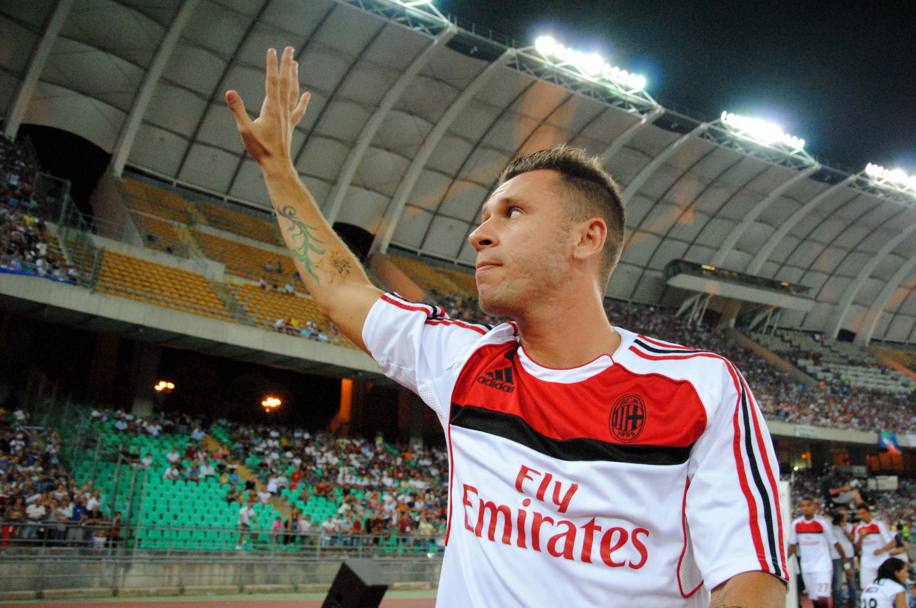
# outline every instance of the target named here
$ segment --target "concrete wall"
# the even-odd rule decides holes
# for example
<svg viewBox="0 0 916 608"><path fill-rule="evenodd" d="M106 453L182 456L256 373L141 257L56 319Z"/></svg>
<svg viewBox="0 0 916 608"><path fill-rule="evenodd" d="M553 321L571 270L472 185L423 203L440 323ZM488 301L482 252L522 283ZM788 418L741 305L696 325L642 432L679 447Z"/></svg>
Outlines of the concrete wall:
<svg viewBox="0 0 916 608"><path fill-rule="evenodd" d="M158 306L92 292L82 288L26 276L0 274L0 295L71 311L164 331L214 343L277 355L281 358L295 358L381 375L378 367L370 357L361 351L267 331L262 329L170 310ZM44 315L51 321L53 316Z"/></svg>
<svg viewBox="0 0 916 608"><path fill-rule="evenodd" d="M229 592L283 590L294 591L306 587L314 589L328 588L342 563L342 558L309 559L280 556L250 554L234 555L201 553L185 555L147 554L130 558L102 557L89 552L83 557L21 556L17 559L11 556L0 560L0 600L33 596L59 597L79 591L84 595L116 594L120 595L175 594L215 591ZM438 580L442 558L405 557L376 559L376 564L390 583L434 585Z"/></svg>

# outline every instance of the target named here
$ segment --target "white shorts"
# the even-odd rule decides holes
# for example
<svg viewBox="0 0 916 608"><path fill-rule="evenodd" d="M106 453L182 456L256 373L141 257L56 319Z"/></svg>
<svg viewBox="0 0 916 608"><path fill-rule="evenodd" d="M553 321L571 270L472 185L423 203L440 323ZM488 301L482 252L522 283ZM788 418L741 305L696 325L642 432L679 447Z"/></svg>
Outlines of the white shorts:
<svg viewBox="0 0 916 608"><path fill-rule="evenodd" d="M802 576L805 586L806 593L810 599L814 600L820 598L830 598L832 585L832 572L820 571L811 572L803 571Z"/></svg>

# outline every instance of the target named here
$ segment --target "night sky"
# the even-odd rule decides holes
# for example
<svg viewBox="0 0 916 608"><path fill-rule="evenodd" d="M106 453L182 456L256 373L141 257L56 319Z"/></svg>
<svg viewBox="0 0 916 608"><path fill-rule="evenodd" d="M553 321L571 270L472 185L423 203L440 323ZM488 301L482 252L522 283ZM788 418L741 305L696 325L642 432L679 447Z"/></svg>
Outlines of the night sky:
<svg viewBox="0 0 916 608"><path fill-rule="evenodd" d="M647 92L669 109L685 109L691 114L710 121L726 110L777 122L788 133L806 139L806 150L823 163L850 171L860 171L868 161L916 173L916 2L736 2L732 3L575 0L554 1L512 0L436 0L434 4L442 10L529 44L541 33L550 33L564 45L586 52L598 51L608 63L645 75L649 82Z"/></svg>

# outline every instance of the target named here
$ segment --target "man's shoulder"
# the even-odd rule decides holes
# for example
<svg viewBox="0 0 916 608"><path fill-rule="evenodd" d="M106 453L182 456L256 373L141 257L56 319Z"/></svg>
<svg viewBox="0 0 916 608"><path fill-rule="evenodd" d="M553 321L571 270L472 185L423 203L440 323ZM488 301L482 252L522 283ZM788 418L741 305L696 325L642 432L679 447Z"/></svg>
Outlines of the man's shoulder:
<svg viewBox="0 0 916 608"><path fill-rule="evenodd" d="M620 328L616 328L623 338L622 346L615 359L634 372L664 376L674 380L688 381L698 387L721 387L723 381L727 381L739 391L741 384L740 376L735 366L725 357L718 353L700 348L687 346L632 332Z"/></svg>

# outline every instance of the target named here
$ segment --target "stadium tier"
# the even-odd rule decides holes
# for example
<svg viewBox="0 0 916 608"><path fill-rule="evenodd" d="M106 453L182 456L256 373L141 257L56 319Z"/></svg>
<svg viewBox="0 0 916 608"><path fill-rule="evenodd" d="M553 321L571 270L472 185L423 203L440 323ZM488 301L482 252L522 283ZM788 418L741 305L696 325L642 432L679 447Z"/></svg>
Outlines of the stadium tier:
<svg viewBox="0 0 916 608"><path fill-rule="evenodd" d="M197 204L207 224L215 228L272 245L285 247L274 222L267 218L261 218L239 211L235 211L213 203L202 202Z"/></svg>
<svg viewBox="0 0 916 608"><path fill-rule="evenodd" d="M255 281L262 279L271 286L282 287L287 283L292 283L296 290L301 292L305 290L291 257L275 251L240 243L230 238L223 238L195 230L193 235L203 254L208 258L225 263L227 272Z"/></svg>
<svg viewBox="0 0 916 608"><path fill-rule="evenodd" d="M186 245L182 241L180 236L175 226L166 221L139 213L132 213L131 217L135 226L140 234L145 246L171 254L186 257L188 253Z"/></svg>
<svg viewBox="0 0 916 608"><path fill-rule="evenodd" d="M439 293L460 296L466 296L476 292L468 290L468 282L463 278L456 277L456 273L461 271L444 272L418 259L393 254L390 258L393 263L404 272L420 287L425 291L430 292L434 291Z"/></svg>
<svg viewBox="0 0 916 608"><path fill-rule="evenodd" d="M125 179L122 183L122 189L125 203L132 209L148 215L153 215L180 223L189 224L193 222L194 215L187 201L176 192L172 190L134 179Z"/></svg>
<svg viewBox="0 0 916 608"><path fill-rule="evenodd" d="M218 296L210 282L199 274L108 251L102 257L101 266L95 289L99 292L155 305L167 308L222 320L230 320L230 314L223 302Z"/></svg>

